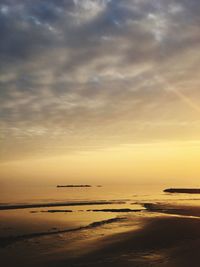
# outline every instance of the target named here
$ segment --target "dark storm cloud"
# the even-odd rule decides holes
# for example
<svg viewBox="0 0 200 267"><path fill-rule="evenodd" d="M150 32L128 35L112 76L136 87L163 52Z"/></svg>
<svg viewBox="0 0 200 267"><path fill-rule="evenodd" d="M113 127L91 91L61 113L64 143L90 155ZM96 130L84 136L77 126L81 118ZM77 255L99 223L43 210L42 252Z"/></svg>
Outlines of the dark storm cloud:
<svg viewBox="0 0 200 267"><path fill-rule="evenodd" d="M4 142L5 150L9 142L27 149L41 147L46 137L53 139L59 137L66 143L81 143L84 135L84 140L94 140L91 145L101 144L101 140L109 140L117 134L116 142L120 143L142 139L149 140L165 137L165 133L168 128L173 133L178 131L177 127L191 123L198 125L198 115L192 109L192 104L187 107L187 102L181 95L173 94L171 87L181 90L181 94L197 99L199 94L198 87L200 82L198 78L199 68L199 43L200 39L199 28L199 13L200 5L199 1L161 0L157 1L137 0L125 0L121 1L107 0L66 0L54 1L8 0L0 2L0 122L1 138ZM146 131L146 125L153 127L160 123L162 130L160 134ZM167 126L163 126L163 120Z"/></svg>

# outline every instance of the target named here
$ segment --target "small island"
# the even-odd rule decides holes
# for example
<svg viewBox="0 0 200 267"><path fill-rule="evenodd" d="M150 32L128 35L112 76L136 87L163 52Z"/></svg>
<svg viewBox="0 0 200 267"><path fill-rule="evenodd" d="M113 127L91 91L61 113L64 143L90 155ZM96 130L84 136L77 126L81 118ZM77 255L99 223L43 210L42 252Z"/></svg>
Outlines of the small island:
<svg viewBox="0 0 200 267"><path fill-rule="evenodd" d="M194 194L200 194L200 188L167 188L169 189L165 189L164 192L169 193L179 193Z"/></svg>
<svg viewBox="0 0 200 267"><path fill-rule="evenodd" d="M75 188L73 187L77 188L78 186L78 188L82 187L80 188L84 187L88 187L86 188L91 187L93 186L87 184L85 185L57 185L57 188L61 188L65 187L70 188Z"/></svg>

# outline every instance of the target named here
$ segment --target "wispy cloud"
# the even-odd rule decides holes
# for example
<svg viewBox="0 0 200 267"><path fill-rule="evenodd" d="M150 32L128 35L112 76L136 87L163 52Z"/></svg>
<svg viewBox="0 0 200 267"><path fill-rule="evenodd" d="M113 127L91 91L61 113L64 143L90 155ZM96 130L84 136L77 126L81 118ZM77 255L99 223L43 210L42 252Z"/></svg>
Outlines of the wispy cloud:
<svg viewBox="0 0 200 267"><path fill-rule="evenodd" d="M84 144L90 147L97 147L130 142L151 141L163 139L182 138L197 138L200 129L198 112L189 102L199 108L199 70L200 46L199 19L200 3L195 0L188 1L170 0L125 0L121 1L107 0L87 0L83 1L75 0L47 1L3 0L0 4L0 127L0 135L2 147L1 158L12 158L15 150L17 155L23 157L28 153L35 154L51 150L60 153L61 144L70 147L70 151ZM176 94L169 90L169 84L173 89ZM156 77L160 77L159 83Z"/></svg>

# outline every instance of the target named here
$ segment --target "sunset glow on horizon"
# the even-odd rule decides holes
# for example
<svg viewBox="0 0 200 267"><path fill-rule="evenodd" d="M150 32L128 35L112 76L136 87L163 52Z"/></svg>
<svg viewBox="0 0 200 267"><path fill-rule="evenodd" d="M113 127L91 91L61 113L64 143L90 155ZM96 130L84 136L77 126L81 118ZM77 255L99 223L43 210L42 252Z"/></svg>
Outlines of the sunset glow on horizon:
<svg viewBox="0 0 200 267"><path fill-rule="evenodd" d="M77 183L87 182L95 184L102 183L164 184L197 186L200 175L200 64L199 20L200 2L193 0L189 1L169 0L148 1L128 0L119 1L107 0L32 1L18 0L14 1L6 0L0 2L0 33L1 37L0 52L1 67L0 76L0 183L6 186L10 183L19 184L49 183L54 184L67 181Z"/></svg>
<svg viewBox="0 0 200 267"><path fill-rule="evenodd" d="M42 158L32 158L1 163L1 172L2 182L4 186L13 186L51 185L70 183L74 184L87 183L96 185L99 184L131 184L147 186L151 185L164 186L170 185L185 186L199 186L199 181L200 171L198 167L200 164L200 142L173 142L131 145L124 145L101 149L69 153L68 155L61 155Z"/></svg>

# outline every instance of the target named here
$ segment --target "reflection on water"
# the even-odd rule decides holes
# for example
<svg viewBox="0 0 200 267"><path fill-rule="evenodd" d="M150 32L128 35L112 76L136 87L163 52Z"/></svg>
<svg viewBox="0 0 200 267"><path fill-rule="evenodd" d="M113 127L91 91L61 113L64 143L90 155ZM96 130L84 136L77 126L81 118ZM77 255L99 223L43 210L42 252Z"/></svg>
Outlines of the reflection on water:
<svg viewBox="0 0 200 267"><path fill-rule="evenodd" d="M107 199L105 200L120 199L125 199L139 196L152 195L150 194L161 192L162 188L156 188L152 187L144 188L138 186L114 185L106 185L101 187L95 186L88 188L58 188L55 186L44 186L20 187L16 188L11 186L1 191L0 198L0 203L22 203L41 202L64 201L73 201L100 200Z"/></svg>
<svg viewBox="0 0 200 267"><path fill-rule="evenodd" d="M96 221L100 221L109 219L114 217L113 213L93 212L88 211L92 206L81 206L71 207L72 212L68 213L54 213L48 212L47 208L34 209L10 210L0 211L1 220L0 231L0 235L2 236L19 235L36 232L50 231L59 230L70 229L84 226ZM108 207L113 208L118 208L118 205L99 205L98 207L103 209ZM66 210L62 206L59 210ZM137 207L140 205L136 205Z"/></svg>
<svg viewBox="0 0 200 267"><path fill-rule="evenodd" d="M93 252L97 259L89 266L101 266L106 263L108 267L111 259L114 267L114 262L122 262L117 266L124 266L124 262L128 262L132 266L145 266L147 262L159 266L159 264L166 261L165 250L160 252L160 247L171 239L170 243L178 242L179 238L190 237L192 230L195 238L198 232L200 212L200 195L178 194L171 194L163 193L161 188L155 188L151 187L145 188L130 186L109 186L85 188L59 188L54 187L25 189L21 188L16 191L10 187L5 197L1 195L1 206L10 205L23 204L24 209L0 210L0 256L6 263L11 255L13 256L7 266L14 266L16 261L20 264L15 266L22 266L28 261L33 263L32 266L35 266L36 259L41 262L42 266L48 266L48 260L53 259L57 264L57 260L64 257L68 262ZM98 247L98 251L103 251L104 247L113 248L114 254L111 250L111 256L104 258L98 258L103 252L95 254L95 247ZM142 235L130 236L128 232L141 231ZM67 206L59 206L60 202L65 202ZM159 251L153 247L158 242ZM182 220L181 225L176 219L178 218ZM186 218L194 221L185 220L185 216L189 216ZM35 207L29 207L35 203ZM177 218L170 221L169 218ZM52 206L55 202L57 206ZM115 247L115 242L119 245ZM47 208L47 205L53 204ZM43 259L46 265L43 265ZM141 247L141 251L137 250ZM81 264L78 260L77 264ZM96 265L98 261L100 265ZM173 265L165 265L170 267Z"/></svg>
<svg viewBox="0 0 200 267"><path fill-rule="evenodd" d="M12 193L14 189L10 188L10 194L7 193L5 198L1 197L1 203L15 204L20 203L30 204L35 203L56 203L62 201L68 202L93 201L105 200L108 201L115 201L111 204L103 205L86 205L63 207L54 207L50 210L64 210L68 209L73 212L64 212L54 213L48 212L50 208L41 207L39 208L0 211L0 217L1 221L0 228L0 235L2 236L19 235L36 232L50 231L68 229L85 226L95 221L100 221L109 219L116 215L123 214L118 211L125 209L136 210L145 210L143 203L162 203L196 205L200 205L200 195L172 194L163 193L161 189L152 187L144 188L133 186L115 186L117 185L109 186L102 186L104 187L78 188L59 188L55 187L37 188L29 188L29 190L21 188L13 194ZM120 200L124 203L114 203ZM103 212L104 209L110 212ZM94 211L95 210L99 210L100 212Z"/></svg>
<svg viewBox="0 0 200 267"><path fill-rule="evenodd" d="M175 194L163 193L163 186L143 186L145 187L134 185L103 185L102 187L94 186L87 188L58 188L55 186L46 186L18 187L14 187L10 186L1 190L0 199L0 204L11 203L9 204L18 203L56 202L67 201L84 201L107 200L121 200L146 201L150 200L154 201L167 200L172 201L183 200L200 200L200 194L195 195L183 194Z"/></svg>

